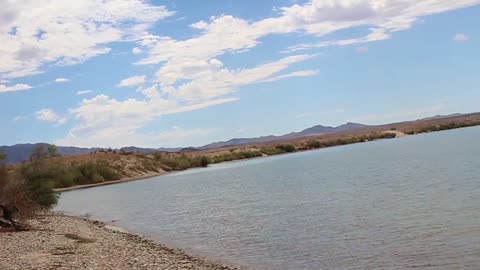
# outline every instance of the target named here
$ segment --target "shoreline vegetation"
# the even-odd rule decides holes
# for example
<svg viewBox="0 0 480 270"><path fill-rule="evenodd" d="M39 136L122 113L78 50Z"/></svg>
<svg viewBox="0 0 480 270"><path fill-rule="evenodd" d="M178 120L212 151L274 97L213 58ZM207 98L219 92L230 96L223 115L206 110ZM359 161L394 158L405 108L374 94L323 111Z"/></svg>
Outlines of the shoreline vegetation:
<svg viewBox="0 0 480 270"><path fill-rule="evenodd" d="M101 222L80 217L70 216L59 213L46 212L33 218L29 222L30 230L20 232L8 232L0 233L0 269L98 269L172 269L229 270L240 269L221 262L210 261L196 256L192 256L180 249L173 249L135 234L118 229Z"/></svg>
<svg viewBox="0 0 480 270"><path fill-rule="evenodd" d="M344 133L346 134L321 135L281 142L270 142L253 145L235 146L203 151L195 151L184 153L160 152L145 154L109 149L98 150L89 154L66 156L60 156L56 154L55 149L35 149L32 155L32 160L10 166L10 170L19 171L21 175L27 178L40 176L48 181L51 188L57 192L61 192L127 182L163 175L171 172L204 167L213 164L231 161L263 157L337 146L394 138L417 134L453 129L480 125L480 118L473 121L453 121L439 124L405 128L400 128L386 126L382 129L368 129Z"/></svg>
<svg viewBox="0 0 480 270"><path fill-rule="evenodd" d="M7 157L0 153L0 269L51 269L60 267L64 269L186 269L236 269L220 263L216 264L186 254L182 251L171 249L137 235L115 231L102 222L92 221L78 217L71 217L48 211L57 203L59 193L53 188L76 189L136 180L175 171L205 167L209 164L289 153L398 137L408 134L415 134L480 125L480 116L466 121L448 122L439 124L402 127L391 125L331 135L321 135L293 140L222 148L218 149L185 153L175 153L157 152L149 155L113 150L101 150L88 154L72 156L61 156L57 154L55 146L41 147L34 150L29 161L20 164L8 165L1 161Z"/></svg>
<svg viewBox="0 0 480 270"><path fill-rule="evenodd" d="M480 126L480 120L468 122L451 122L435 125L430 125L414 128L407 128L402 130L392 127L386 130L363 133L359 131L353 134L349 134L338 136L315 136L306 138L302 138L293 142L275 142L256 145L237 146L217 151L193 153L173 153L159 152L148 155L112 150L103 150L103 151L126 156L133 155L143 160L140 165L133 169L138 174L119 173L121 166L112 166L113 173L110 175L125 175L118 179L96 182L85 184L77 184L69 186L54 186L54 191L61 192L107 185L147 179L153 177L160 176L171 172L204 167L212 164L277 155L344 145L374 141L378 140L398 138L406 136L475 126ZM107 164L98 158L97 163Z"/></svg>

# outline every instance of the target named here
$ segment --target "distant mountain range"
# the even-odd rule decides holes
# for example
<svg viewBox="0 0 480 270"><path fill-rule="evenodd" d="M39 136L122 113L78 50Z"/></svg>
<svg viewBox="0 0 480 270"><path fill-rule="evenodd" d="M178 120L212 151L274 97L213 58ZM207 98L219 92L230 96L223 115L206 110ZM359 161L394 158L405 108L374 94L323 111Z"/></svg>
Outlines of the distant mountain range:
<svg viewBox="0 0 480 270"><path fill-rule="evenodd" d="M453 121L473 119L480 117L480 113L472 113L470 114L461 114L439 115L431 117L409 121L388 124L376 126L370 126L351 122L335 127L317 125L303 130L299 132L294 132L279 136L274 135L251 138L234 138L227 141L214 142L201 147L155 148L141 148L133 146L125 147L117 150L147 154L159 151L168 152L190 152L213 149L223 147L255 144L305 138L305 137L353 131L364 129L377 130L387 130L396 129L406 124L413 127L427 122L431 124L446 123ZM29 159L33 150L39 145L49 146L43 142L35 144L18 144L11 146L0 146L0 152L7 154L7 163L15 163L27 160ZM103 148L86 148L63 146L57 146L57 152L62 155L87 154Z"/></svg>
<svg viewBox="0 0 480 270"><path fill-rule="evenodd" d="M282 140L293 139L317 135L333 133L347 131L351 131L363 128L370 127L366 125L350 122L343 125L336 127L317 125L303 130L299 132L294 132L280 136L276 136L272 135L253 138L236 138L225 141L208 144L198 148L201 149L208 149L229 146L234 146L239 145L260 143L267 142Z"/></svg>
<svg viewBox="0 0 480 270"><path fill-rule="evenodd" d="M316 135L354 130L369 127L369 126L350 122L343 125L336 127L317 125L303 130L299 132L294 132L279 136L272 135L253 138L235 138L225 141L211 143L201 147L171 148L141 148L132 146L128 147L124 147L119 150L147 154L159 151L170 152L189 152L197 150L202 150L230 146L260 143L305 137ZM7 154L7 163L15 163L24 161L29 159L35 147L39 145L49 146L45 143L39 143L35 144L18 144L11 146L0 146L0 152ZM90 153L103 148L86 148L63 146L57 146L57 152L62 155L70 155Z"/></svg>
<svg viewBox="0 0 480 270"><path fill-rule="evenodd" d="M45 143L38 143L36 144L18 144L11 146L0 146L0 152L1 152L7 155L7 163L14 163L24 161L29 159L35 147L42 145L46 147L49 145ZM101 148L90 148L68 147L61 147L57 147L57 151L59 154L66 155L83 154L90 153Z"/></svg>

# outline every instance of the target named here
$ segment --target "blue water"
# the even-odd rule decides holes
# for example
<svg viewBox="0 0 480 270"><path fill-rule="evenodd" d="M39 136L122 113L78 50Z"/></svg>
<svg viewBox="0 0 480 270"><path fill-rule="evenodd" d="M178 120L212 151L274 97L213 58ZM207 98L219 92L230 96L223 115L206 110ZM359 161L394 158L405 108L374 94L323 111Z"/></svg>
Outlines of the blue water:
<svg viewBox="0 0 480 270"><path fill-rule="evenodd" d="M253 269L480 269L480 128L476 127L324 149L280 156L220 164L204 169L196 169L140 181L63 193L57 209L71 214L88 215L106 221L116 220L116 224L132 231L144 234L160 242L182 248L193 253Z"/></svg>

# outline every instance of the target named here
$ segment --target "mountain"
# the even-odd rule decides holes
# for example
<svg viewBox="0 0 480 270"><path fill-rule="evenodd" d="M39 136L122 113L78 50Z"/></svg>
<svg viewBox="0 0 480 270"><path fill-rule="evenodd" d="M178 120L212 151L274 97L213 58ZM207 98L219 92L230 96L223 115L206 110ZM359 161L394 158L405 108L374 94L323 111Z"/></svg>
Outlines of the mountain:
<svg viewBox="0 0 480 270"><path fill-rule="evenodd" d="M6 163L15 163L24 161L29 159L34 149L39 146L43 146L47 148L49 144L43 143L39 143L35 144L18 144L11 146L0 146L0 152L1 152L7 155ZM64 155L69 155L91 153L100 148L90 148L68 147L57 146L57 153Z"/></svg>
<svg viewBox="0 0 480 270"><path fill-rule="evenodd" d="M131 146L127 147L120 148L121 152L123 149L123 151L137 153L145 154L149 154L157 152L178 152L182 150L182 148L181 147L175 148L143 148Z"/></svg>
<svg viewBox="0 0 480 270"><path fill-rule="evenodd" d="M231 139L227 141L215 142L201 147L198 149L209 149L228 146L251 144L267 142L305 137L316 135L326 134L339 132L350 131L365 128L370 126L357 123L348 122L348 123L335 127L326 126L318 125L305 129L299 132L294 132L280 136L276 136L272 135L252 138L237 138Z"/></svg>
<svg viewBox="0 0 480 270"><path fill-rule="evenodd" d="M18 144L10 146L0 146L0 152L7 155L6 163L16 163L24 161L29 160L30 157L34 149L39 146L43 146L47 148L49 144L45 143L38 143L34 144ZM57 153L64 155L73 155L90 153L99 150L104 148L85 148L65 146L57 146ZM183 148L141 148L131 146L133 147L126 147L119 149L128 152L147 154L160 151L167 152L178 152Z"/></svg>
<svg viewBox="0 0 480 270"><path fill-rule="evenodd" d="M271 136L265 136L253 138L234 138L227 141L216 142L205 145L206 146L199 147L199 149L209 149L227 146L250 144L263 142L267 142L275 140L278 136L269 135Z"/></svg>
<svg viewBox="0 0 480 270"><path fill-rule="evenodd" d="M193 147L179 148L142 148L133 146L120 148L120 150L137 153L148 154L160 151L167 152L191 152L199 150L210 149L227 146L232 146L270 142L280 140L291 139L323 134L354 130L364 128L369 126L356 123L347 123L337 127L333 127L318 125L305 129L299 132L294 132L279 136L274 136L274 135L251 138L235 138L225 141L212 143L198 148ZM24 161L29 159L35 147L42 145L46 147L49 145L45 143L39 143L35 144L19 144L11 146L0 146L0 152L7 154L7 163L15 163ZM84 154L93 152L103 148L88 148L57 146L57 153L64 155Z"/></svg>

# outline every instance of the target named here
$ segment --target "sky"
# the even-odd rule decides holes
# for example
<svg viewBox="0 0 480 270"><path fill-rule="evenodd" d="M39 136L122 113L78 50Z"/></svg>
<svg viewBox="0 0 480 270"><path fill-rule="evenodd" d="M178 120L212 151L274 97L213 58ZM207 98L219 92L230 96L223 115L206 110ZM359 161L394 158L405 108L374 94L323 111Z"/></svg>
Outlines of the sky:
<svg viewBox="0 0 480 270"><path fill-rule="evenodd" d="M372 125L414 119L442 114L480 112L480 0L241 0L166 1L146 0L0 0L0 145L42 142L81 147L120 147L127 146L150 147L198 146L235 137L248 137L285 134L319 124L337 126L349 121Z"/></svg>

